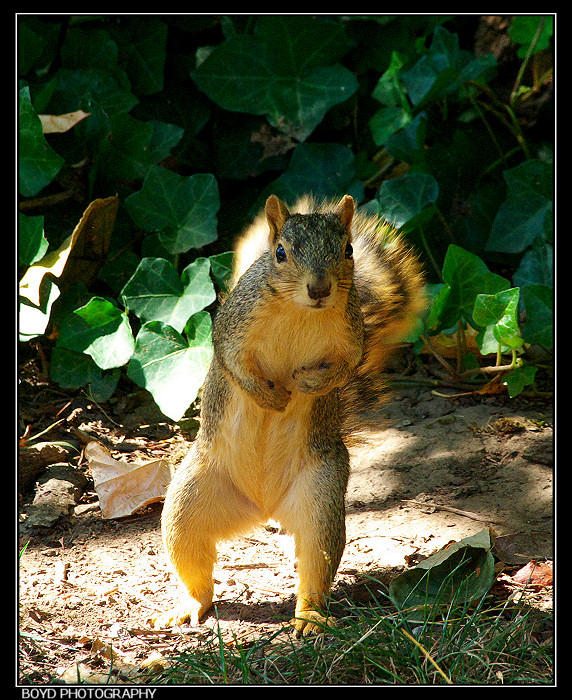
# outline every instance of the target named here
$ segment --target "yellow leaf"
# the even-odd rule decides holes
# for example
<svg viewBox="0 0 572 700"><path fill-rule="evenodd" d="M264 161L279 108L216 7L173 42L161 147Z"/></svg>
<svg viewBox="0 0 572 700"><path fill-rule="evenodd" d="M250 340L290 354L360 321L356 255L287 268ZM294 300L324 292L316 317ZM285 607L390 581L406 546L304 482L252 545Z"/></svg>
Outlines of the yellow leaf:
<svg viewBox="0 0 572 700"><path fill-rule="evenodd" d="M70 259L74 258L76 270L72 270L69 281L81 278L87 285L91 276L98 271L106 256L118 206L118 197L114 196L103 199L96 199L89 204L71 235L67 237L57 250L48 253L40 260L30 266L19 283L19 294L36 306L40 306L40 285L45 275L49 274L60 279Z"/></svg>
<svg viewBox="0 0 572 700"><path fill-rule="evenodd" d="M45 274L49 273L55 277L59 277L63 271L69 256L73 242L73 234L65 239L58 250L48 253L39 261L30 266L21 280L19 284L19 295L25 297L35 305L40 307L40 286Z"/></svg>
<svg viewBox="0 0 572 700"><path fill-rule="evenodd" d="M105 519L124 517L151 503L163 500L172 475L170 467L165 460L155 460L142 464L118 461L113 458L107 449L94 440L87 444L85 451L94 481L96 491L99 497L102 514Z"/></svg>
<svg viewBox="0 0 572 700"><path fill-rule="evenodd" d="M42 130L44 134L49 133L64 133L91 114L80 110L77 111L60 115L46 115L42 114L38 115L42 124Z"/></svg>

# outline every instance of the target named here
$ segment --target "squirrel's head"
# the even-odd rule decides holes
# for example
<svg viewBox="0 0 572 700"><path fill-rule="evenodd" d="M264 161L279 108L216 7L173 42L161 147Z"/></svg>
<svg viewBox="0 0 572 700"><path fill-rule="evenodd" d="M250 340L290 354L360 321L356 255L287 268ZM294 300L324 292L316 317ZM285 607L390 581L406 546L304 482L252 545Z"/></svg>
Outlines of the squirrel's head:
<svg viewBox="0 0 572 700"><path fill-rule="evenodd" d="M336 207L325 213L290 214L286 206L275 195L271 195L266 202L265 212L269 228L269 244L273 267L272 286L281 294L301 305L317 309L324 309L332 306L341 299L345 299L353 280L353 252L351 242L351 226L355 207L353 198L346 194Z"/></svg>

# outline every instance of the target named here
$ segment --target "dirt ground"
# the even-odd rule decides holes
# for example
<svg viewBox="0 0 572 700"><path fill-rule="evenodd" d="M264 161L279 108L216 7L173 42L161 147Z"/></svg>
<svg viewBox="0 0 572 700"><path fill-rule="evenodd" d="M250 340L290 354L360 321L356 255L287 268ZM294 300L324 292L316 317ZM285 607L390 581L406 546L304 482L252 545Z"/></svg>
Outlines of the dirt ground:
<svg viewBox="0 0 572 700"><path fill-rule="evenodd" d="M28 543L19 561L20 683L77 682L77 674L98 683L107 680L112 648L115 681L130 682L139 671L196 643L208 628L217 626L241 640L282 626L293 614L296 579L287 538L272 527L261 526L233 542L221 543L215 575L215 607L199 629L184 626L169 630L154 630L149 621L154 614L170 607L178 596L178 583L170 570L162 548L160 532L161 503L156 503L125 519L104 520L88 474L87 483L70 515L47 528L34 525L33 486L20 496L20 549ZM452 540L462 539L490 525L498 535L519 535L512 555L514 564L532 559L552 559L553 500L553 420L551 402L482 397L452 400L433 395L428 388L413 386L399 390L381 410L363 417L367 428L363 444L352 448L352 472L347 495L347 543L333 590L335 595L357 596L365 576L373 575L386 583L416 557L429 554ZM32 423L32 434L56 419L63 421L42 439L74 440L76 435L90 435L107 443L117 459L143 461L162 456L176 463L192 438L152 409L152 403L141 392L106 403L104 410L80 392L71 397L48 386L24 385L22 402L25 423ZM69 451L68 463L86 473L86 458Z"/></svg>

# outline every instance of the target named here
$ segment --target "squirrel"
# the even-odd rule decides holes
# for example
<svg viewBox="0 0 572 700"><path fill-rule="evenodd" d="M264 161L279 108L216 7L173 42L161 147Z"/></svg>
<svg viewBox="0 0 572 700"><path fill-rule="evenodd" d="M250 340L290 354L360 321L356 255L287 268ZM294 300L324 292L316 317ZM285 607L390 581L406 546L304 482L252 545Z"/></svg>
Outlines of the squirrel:
<svg viewBox="0 0 572 700"><path fill-rule="evenodd" d="M237 535L258 523L273 520L294 537L298 583L294 625L297 635L320 631L336 622L321 613L345 546L345 495L350 469L345 426L356 389L374 383L391 348L409 328L424 306L423 279L419 261L392 226L378 217L356 211L352 196L320 203L304 196L290 210L276 195L269 196L264 209L237 244L229 293L217 311L213 325L213 359L202 391L200 429L187 456L176 470L166 495L162 515L163 543L188 596L180 606L155 618L155 626L178 624L187 619L195 626L212 605L216 542Z"/></svg>

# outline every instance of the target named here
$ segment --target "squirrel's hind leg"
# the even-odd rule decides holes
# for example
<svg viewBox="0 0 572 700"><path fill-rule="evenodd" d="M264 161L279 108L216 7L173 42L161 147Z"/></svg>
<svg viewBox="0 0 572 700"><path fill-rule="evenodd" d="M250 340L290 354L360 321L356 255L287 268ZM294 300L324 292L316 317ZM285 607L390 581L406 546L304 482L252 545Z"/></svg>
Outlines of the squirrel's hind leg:
<svg viewBox="0 0 572 700"><path fill-rule="evenodd" d="M291 623L295 627L297 635L318 632L335 625L335 620L322 614L330 588L345 547L345 509L344 500L348 468L346 456L341 456L336 468L307 468L297 478L275 514L284 529L294 536L297 572L299 579L295 616Z"/></svg>
<svg viewBox="0 0 572 700"><path fill-rule="evenodd" d="M195 442L193 449L177 470L166 495L162 517L162 531L164 545L173 567L186 591L186 598L171 611L156 616L153 620L155 628L179 624L188 619L192 625L198 625L202 616L211 608L213 593L213 569L216 558L216 545L218 541L233 536L259 520L259 515L254 505L239 492L224 473L208 460L207 456Z"/></svg>

